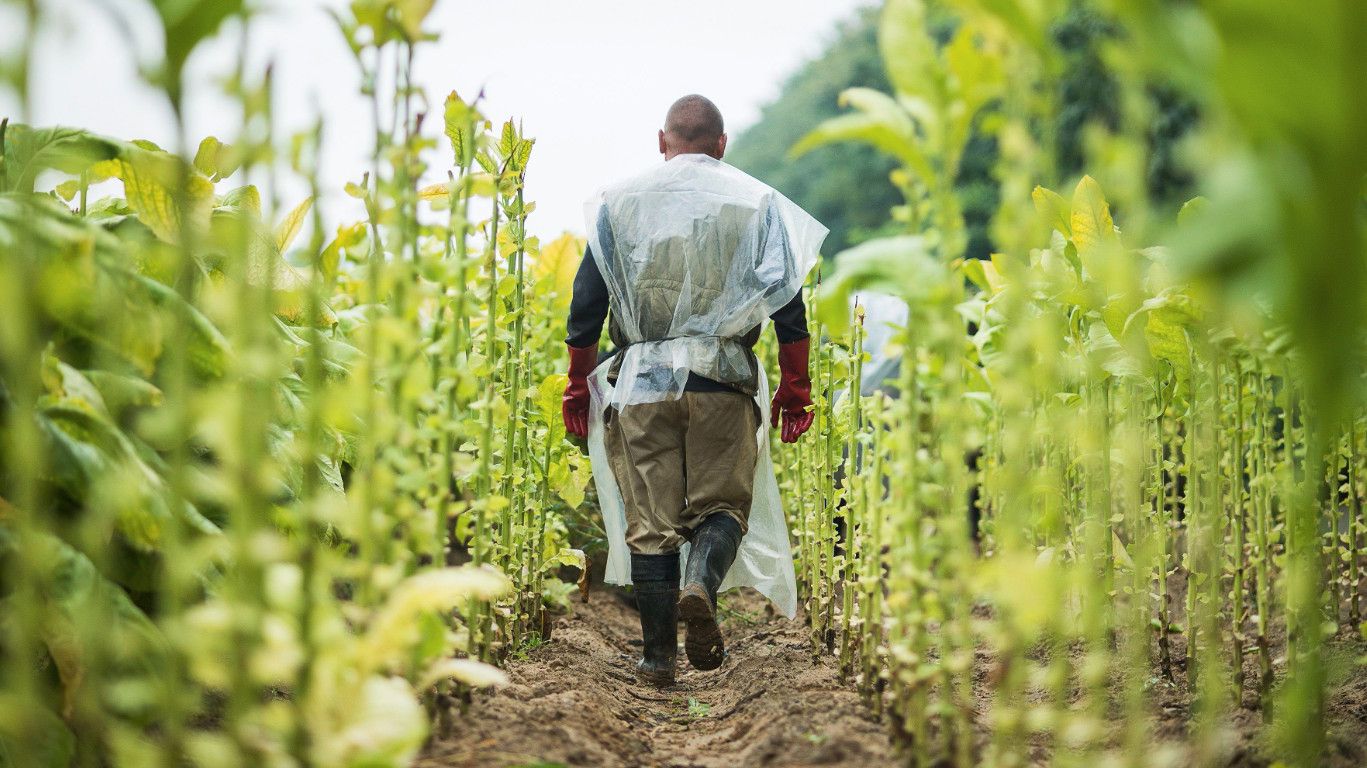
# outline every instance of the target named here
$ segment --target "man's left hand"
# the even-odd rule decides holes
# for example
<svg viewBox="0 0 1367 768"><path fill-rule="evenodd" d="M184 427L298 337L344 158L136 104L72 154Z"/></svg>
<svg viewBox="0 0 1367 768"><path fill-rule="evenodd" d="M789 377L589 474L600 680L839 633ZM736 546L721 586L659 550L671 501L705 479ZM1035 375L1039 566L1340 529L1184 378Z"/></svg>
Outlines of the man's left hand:
<svg viewBox="0 0 1367 768"><path fill-rule="evenodd" d="M804 338L800 340L779 345L780 380L771 407L771 425L776 429L782 420L781 440L785 443L793 443L810 428L814 420L811 396L811 383L808 372L810 339Z"/></svg>
<svg viewBox="0 0 1367 768"><path fill-rule="evenodd" d="M780 434L783 443L795 443L801 435L808 431L814 421L814 414L810 411L780 411L779 406L775 403L772 414L772 427L779 427L781 417L782 428Z"/></svg>

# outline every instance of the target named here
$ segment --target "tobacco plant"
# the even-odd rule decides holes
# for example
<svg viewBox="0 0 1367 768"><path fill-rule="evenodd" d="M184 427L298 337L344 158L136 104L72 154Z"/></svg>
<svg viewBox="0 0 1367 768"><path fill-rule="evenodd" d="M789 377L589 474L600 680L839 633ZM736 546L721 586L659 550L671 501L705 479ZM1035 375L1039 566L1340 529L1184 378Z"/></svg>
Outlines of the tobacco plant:
<svg viewBox="0 0 1367 768"><path fill-rule="evenodd" d="M908 304L896 401L860 398L856 372L842 401L817 363L818 425L842 424L843 455L814 465L839 476L837 504L817 507L804 497L794 518L814 647L838 641L841 662L905 738L912 764L1023 765L1044 758L1052 764L1225 764L1235 711L1251 698L1269 719L1272 750L1289 765L1318 765L1325 738L1323 645L1361 622L1363 367L1327 362L1327 343L1300 315L1319 293L1295 281L1296 295L1226 278L1250 221L1230 201L1276 207L1292 187L1248 154L1277 134L1307 128L1278 150L1318 168L1316 195L1357 195L1324 162L1363 168L1339 140L1349 118L1336 114L1319 125L1257 113L1239 67L1268 51L1249 23L1274 35L1324 35L1323 19L1291 21L1269 9L1193 8L1179 21L1151 3L1105 3L1132 35L1115 44L1126 115L1115 131L1094 141L1097 174L1112 179L1134 231L1120 231L1099 181L1085 175L1064 195L1038 185L1055 178L1047 133L1058 64L1047 30L1066 4L952 3L960 16L947 42L936 43L917 0L889 0L879 37L894 94L852 89L841 100L855 111L817 127L794 152L834 141L866 142L902 161L894 177L907 199L892 217L907 233L864 243L839 255L816 298L826 350L860 352L858 295L868 292L897 296ZM1175 27L1198 22L1225 43L1218 79L1196 86L1209 122L1200 140L1224 143L1210 164L1209 195L1186 204L1175 222L1162 223L1129 180L1142 177L1147 78L1197 78L1212 65ZM952 193L958 158L972 130L998 140L1003 205L992 228L1002 250L985 261L962 261L962 220ZM1318 241L1297 226L1333 228L1328 206L1260 241L1257 259L1294 280L1320 257ZM1186 742L1152 751L1155 693L1191 706L1191 727ZM1329 78L1319 97L1335 104L1349 53L1330 45L1296 64ZM1363 317L1343 308L1332 354L1359 361L1364 351ZM811 447L797 446L783 463L789 488L811 482ZM1352 231L1344 246L1361 258L1362 211L1333 219ZM828 546L825 508L844 524ZM1341 278L1360 288L1359 259ZM1259 182L1228 186L1235 173L1256 174ZM1136 55L1132 40L1153 46Z"/></svg>
<svg viewBox="0 0 1367 768"><path fill-rule="evenodd" d="M587 471L549 402L563 386L556 317L568 300L569 264L583 246L571 236L543 248L528 232L524 179L533 144L511 120L496 132L473 102L452 94L435 116L413 82L414 52L432 38L423 25L432 4L358 0L336 16L371 102L372 160L346 188L366 214L329 232L318 206L317 160L331 125L278 136L269 73L248 67L251 16L240 3L153 3L166 36L165 61L148 75L176 116L177 144L168 149L10 119L0 125L0 304L0 601L0 765L404 765L470 690L502 682L494 663L518 644L549 632L559 568L585 564L567 544L561 513L582 503ZM236 137L192 142L183 130L184 61L222 26L240 32L241 49L225 90L243 106ZM312 192L304 201L279 199L288 173ZM26 106L26 50L9 81ZM41 23L43 10L27 5L28 30Z"/></svg>

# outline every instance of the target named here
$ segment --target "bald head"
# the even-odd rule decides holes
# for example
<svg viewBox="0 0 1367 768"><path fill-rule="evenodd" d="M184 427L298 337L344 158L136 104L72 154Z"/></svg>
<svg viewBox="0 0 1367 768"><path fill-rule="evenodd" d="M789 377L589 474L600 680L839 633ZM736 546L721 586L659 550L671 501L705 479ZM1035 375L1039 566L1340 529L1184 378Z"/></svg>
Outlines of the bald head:
<svg viewBox="0 0 1367 768"><path fill-rule="evenodd" d="M692 94L683 97L674 102L667 113L664 127L660 132L660 150L667 160L680 154L705 154L721 160L725 150L726 138L723 118L720 111L712 101L700 95Z"/></svg>

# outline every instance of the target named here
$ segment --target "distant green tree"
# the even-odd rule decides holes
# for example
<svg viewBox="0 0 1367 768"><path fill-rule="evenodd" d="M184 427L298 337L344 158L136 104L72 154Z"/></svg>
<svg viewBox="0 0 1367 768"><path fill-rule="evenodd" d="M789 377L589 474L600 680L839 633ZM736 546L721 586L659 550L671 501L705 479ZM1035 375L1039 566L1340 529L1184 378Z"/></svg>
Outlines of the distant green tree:
<svg viewBox="0 0 1367 768"><path fill-rule="evenodd" d="M726 160L775 187L831 229L823 251L829 256L868 237L886 225L890 208L902 202L900 194L888 178L896 163L870 148L852 144L823 147L793 161L788 158L789 148L818 122L841 113L837 96L847 88L859 86L886 91L890 89L876 45L876 13L867 9L840 25L825 52L807 63L789 78L777 99L763 108L760 120L735 138Z"/></svg>
<svg viewBox="0 0 1367 768"><path fill-rule="evenodd" d="M890 91L876 42L877 12L867 8L841 24L827 49L792 75L776 100L762 109L760 121L736 137L727 155L727 161L767 182L814 215L832 230L823 250L828 256L892 228L888 210L904 201L888 176L897 163L869 147L856 144L840 144L819 148L797 159L789 159L787 150L820 121L841 113L837 98L844 89L858 86ZM962 158L959 182L960 196L969 233L968 255L983 258L992 250L986 227L998 203L998 189L990 173L996 160L995 140L976 136ZM936 36L947 40L953 29L953 20L946 17L936 19Z"/></svg>
<svg viewBox="0 0 1367 768"><path fill-rule="evenodd" d="M1082 174L1085 162L1084 131L1088 125L1097 124L1109 129L1118 128L1121 108L1116 101L1117 86L1101 57L1101 46L1122 34L1122 30L1083 0L1077 0L1053 27L1053 37L1064 57L1065 64L1057 95L1059 107L1055 125L1056 153L1059 174L1063 177ZM1173 208L1193 195L1193 178L1178 162L1175 148L1197 119L1194 103L1169 86L1155 86L1150 89L1154 118L1147 133L1150 151L1146 182L1150 198L1158 205Z"/></svg>
<svg viewBox="0 0 1367 768"><path fill-rule="evenodd" d="M839 25L827 49L791 75L774 101L763 108L758 122L734 138L726 159L775 187L831 228L824 251L828 256L889 229L889 209L903 201L888 177L896 163L868 147L856 144L830 145L793 160L787 150L820 121L839 114L838 95L845 89L858 86L890 91L876 41L877 12L866 8ZM1100 50L1106 39L1119 33L1117 27L1080 0L1054 26L1054 40L1064 52L1066 64L1058 91L1060 107L1053 130L1060 176L1078 175L1084 168L1083 128L1094 123L1115 129L1120 119L1113 78L1102 61ZM1151 150L1147 186L1156 204L1173 206L1191 196L1192 180L1175 158L1175 147L1197 117L1191 102L1170 88L1154 87L1155 118L1148 135ZM957 184L968 232L967 256L981 258L989 256L993 246L986 227L1000 200L992 171L997 159L996 142L989 137L976 136L963 156ZM956 22L948 15L937 14L931 17L935 38L948 41Z"/></svg>

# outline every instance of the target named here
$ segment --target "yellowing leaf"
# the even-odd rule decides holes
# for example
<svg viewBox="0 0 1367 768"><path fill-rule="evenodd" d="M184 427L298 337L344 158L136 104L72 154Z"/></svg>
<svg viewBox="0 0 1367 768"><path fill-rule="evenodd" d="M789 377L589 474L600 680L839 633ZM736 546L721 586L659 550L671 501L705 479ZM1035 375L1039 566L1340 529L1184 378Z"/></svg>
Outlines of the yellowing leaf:
<svg viewBox="0 0 1367 768"><path fill-rule="evenodd" d="M313 204L313 197L310 196L293 209L280 224L276 232L275 237L277 250L283 253L297 235L301 228L305 219Z"/></svg>
<svg viewBox="0 0 1367 768"><path fill-rule="evenodd" d="M463 566L458 568L444 568L425 571L409 577L397 586L375 616L362 639L363 658L378 667L403 658L419 637L418 616L427 612L448 610L469 599L488 600L503 596L512 590L512 582L499 571L486 567Z"/></svg>
<svg viewBox="0 0 1367 768"><path fill-rule="evenodd" d="M531 272L538 290L554 291L555 295L554 305L560 309L568 307L572 294L573 281L581 260L585 255L585 239L577 235L567 232L541 248L540 254L531 265Z"/></svg>
<svg viewBox="0 0 1367 768"><path fill-rule="evenodd" d="M68 180L56 185L55 192L64 200L70 202L80 190L80 182L76 180Z"/></svg>
<svg viewBox="0 0 1367 768"><path fill-rule="evenodd" d="M339 225L336 237L325 247L320 259L320 267L325 277L330 280L336 277L343 249L353 247L363 241L366 233L366 226L360 222L349 225Z"/></svg>
<svg viewBox="0 0 1367 768"><path fill-rule="evenodd" d="M1115 230L1109 207L1099 184L1091 176L1083 176L1074 192L1071 215L1069 220L1072 231L1072 241L1080 253L1093 250L1115 240Z"/></svg>
<svg viewBox="0 0 1367 768"><path fill-rule="evenodd" d="M446 182L426 186L419 189L418 194L419 199L427 201L445 199L449 197L451 185Z"/></svg>
<svg viewBox="0 0 1367 768"><path fill-rule="evenodd" d="M1134 563L1122 541L1113 531L1112 534L1113 556L1115 565L1127 570L1134 570Z"/></svg>
<svg viewBox="0 0 1367 768"><path fill-rule="evenodd" d="M186 208L192 218L190 224L200 228L207 225L213 194L213 185L208 179L182 164L180 160L170 155L134 148L125 151L124 156L118 160L117 177L123 181L126 200L141 222L162 240L173 243L178 241L182 227L181 210L175 197L180 175L184 173L188 204Z"/></svg>
<svg viewBox="0 0 1367 768"><path fill-rule="evenodd" d="M537 389L536 402L543 419L554 435L558 428L563 428L561 413L562 397L568 381L566 374L552 374L545 377Z"/></svg>
<svg viewBox="0 0 1367 768"><path fill-rule="evenodd" d="M393 0L399 26L408 41L415 41L423 37L422 24L434 6L436 0Z"/></svg>

